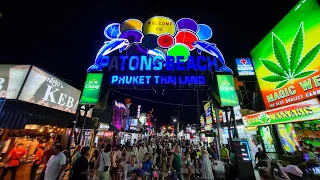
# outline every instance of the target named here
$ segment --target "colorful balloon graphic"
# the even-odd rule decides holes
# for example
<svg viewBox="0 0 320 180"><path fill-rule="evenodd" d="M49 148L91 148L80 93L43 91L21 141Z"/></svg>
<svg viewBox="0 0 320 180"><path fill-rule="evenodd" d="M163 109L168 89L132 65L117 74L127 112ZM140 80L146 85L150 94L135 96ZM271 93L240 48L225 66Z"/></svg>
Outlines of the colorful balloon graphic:
<svg viewBox="0 0 320 180"><path fill-rule="evenodd" d="M176 24L176 25L178 28L178 30L190 30L194 32L197 32L198 28L198 26L196 22L192 19L188 18L181 18L183 19L179 19Z"/></svg>
<svg viewBox="0 0 320 180"><path fill-rule="evenodd" d="M121 32L123 32L129 30L135 30L142 31L142 28L143 24L140 20L136 19L129 19L125 21L121 24L121 29L120 27Z"/></svg>
<svg viewBox="0 0 320 180"><path fill-rule="evenodd" d="M143 26L143 34L154 34L159 35L165 33L169 34L174 35L176 30L174 21L167 17L161 16L154 16L146 21Z"/></svg>
<svg viewBox="0 0 320 180"><path fill-rule="evenodd" d="M137 43L141 42L142 38L143 38L143 34L139 31L135 30L129 30L122 32L119 36L118 38L126 39L130 42L128 43Z"/></svg>
<svg viewBox="0 0 320 180"><path fill-rule="evenodd" d="M137 44L133 44L129 47L128 48L126 52L126 55L129 56L145 55L147 55L148 50L139 43L135 43Z"/></svg>
<svg viewBox="0 0 320 180"><path fill-rule="evenodd" d="M157 42L158 36L154 34L148 34L144 36L142 40L142 44L145 48L149 49L153 49L157 47L158 47L158 43Z"/></svg>
<svg viewBox="0 0 320 180"><path fill-rule="evenodd" d="M198 38L199 36L199 40L208 40L212 37L213 33L212 29L207 25L203 24L199 24L198 27L199 25L199 27L197 34Z"/></svg>
<svg viewBox="0 0 320 180"><path fill-rule="evenodd" d="M195 49L192 44L196 41L198 41L198 38L195 33L194 33L190 31L178 31L178 32L175 37L176 44L177 43L185 44L189 49L190 50L191 50Z"/></svg>
<svg viewBox="0 0 320 180"><path fill-rule="evenodd" d="M120 33L120 24L118 23L114 23L110 24L105 28L104 33L105 37L109 38L107 39L112 39L117 38Z"/></svg>
<svg viewBox="0 0 320 180"><path fill-rule="evenodd" d="M174 37L172 35L168 34L163 34L159 36L157 40L158 45L163 48L170 48L175 42Z"/></svg>
<svg viewBox="0 0 320 180"><path fill-rule="evenodd" d="M188 56L190 55L190 52L187 46L183 44L177 44L173 45L169 50L168 48L167 55L168 56L174 56L176 60L177 55L178 56L182 56L186 57L181 61L185 61L184 62L188 60Z"/></svg>

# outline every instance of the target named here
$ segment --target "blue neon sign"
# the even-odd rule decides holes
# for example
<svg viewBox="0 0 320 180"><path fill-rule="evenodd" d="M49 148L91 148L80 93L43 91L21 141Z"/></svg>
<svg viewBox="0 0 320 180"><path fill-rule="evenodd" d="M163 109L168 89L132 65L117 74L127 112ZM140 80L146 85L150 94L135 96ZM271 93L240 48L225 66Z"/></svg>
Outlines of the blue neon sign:
<svg viewBox="0 0 320 180"><path fill-rule="evenodd" d="M219 71L217 59L215 57L207 56L199 56L195 57L193 56L189 56L187 62L183 61L183 56L177 56L176 58L173 56L167 56L165 61L163 61L161 56L156 56L152 57L144 56L104 56L102 60L97 65L98 70L104 69L107 71L127 71L125 70L134 71L159 71L163 70L168 71L196 71L200 72L211 71Z"/></svg>
<svg viewBox="0 0 320 180"><path fill-rule="evenodd" d="M125 85L129 84L142 85L151 84L196 85L205 85L206 81L201 72L221 72L233 74L233 71L227 66L223 55L217 45L208 41L213 35L212 29L207 25L198 23L192 19L188 18L184 18L180 19L175 22L169 18L162 16L156 16L151 18L144 23L137 19L129 19L122 23L112 23L105 28L104 34L108 38L97 53L94 64L89 67L87 72L100 71L106 71L119 72L119 74L114 74L109 78L110 84ZM196 73L182 76L179 74L173 74L176 72L194 72ZM145 74L136 74L131 72L145 72ZM160 72L169 72L165 74L160 74ZM124 73L130 71L130 75ZM189 56L192 55L198 54L198 56Z"/></svg>

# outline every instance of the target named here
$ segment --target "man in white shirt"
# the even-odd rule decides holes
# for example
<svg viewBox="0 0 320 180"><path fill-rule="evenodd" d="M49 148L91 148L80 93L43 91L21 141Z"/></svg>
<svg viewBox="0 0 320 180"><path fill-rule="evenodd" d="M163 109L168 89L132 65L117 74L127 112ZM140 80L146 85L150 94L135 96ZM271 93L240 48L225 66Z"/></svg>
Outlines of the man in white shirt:
<svg viewBox="0 0 320 180"><path fill-rule="evenodd" d="M134 145L133 150L133 154L131 154L136 156L137 159L138 157L138 149L137 145L138 147L137 143L135 144Z"/></svg>
<svg viewBox="0 0 320 180"><path fill-rule="evenodd" d="M142 142L142 145L139 149L138 154L138 158L139 162L143 162L144 157L147 152L148 154L148 149L146 147L144 142Z"/></svg>
<svg viewBox="0 0 320 180"><path fill-rule="evenodd" d="M66 166L66 157L62 151L62 146L60 145L56 145L53 149L53 154L50 158L47 164L47 167L46 167L44 180L59 180L61 179L61 175L63 172Z"/></svg>

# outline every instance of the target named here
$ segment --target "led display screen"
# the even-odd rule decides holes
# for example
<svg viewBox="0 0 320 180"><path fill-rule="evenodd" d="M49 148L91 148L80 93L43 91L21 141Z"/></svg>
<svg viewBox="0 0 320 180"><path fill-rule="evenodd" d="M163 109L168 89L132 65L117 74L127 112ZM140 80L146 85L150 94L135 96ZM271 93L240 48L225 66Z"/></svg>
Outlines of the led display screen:
<svg viewBox="0 0 320 180"><path fill-rule="evenodd" d="M303 0L298 3L272 30L251 52L256 74L264 102L267 109L282 106L287 104L294 103L320 95L320 57L319 53L320 49L320 7L316 0Z"/></svg>
<svg viewBox="0 0 320 180"><path fill-rule="evenodd" d="M96 105L99 100L101 86L103 75L103 73L88 73L87 76L84 88L81 96L80 103L83 104L89 104Z"/></svg>
<svg viewBox="0 0 320 180"><path fill-rule="evenodd" d="M222 107L233 106L238 106L239 104L237 95L234 84L233 76L231 75L217 75L217 79L218 83L219 92L221 104Z"/></svg>

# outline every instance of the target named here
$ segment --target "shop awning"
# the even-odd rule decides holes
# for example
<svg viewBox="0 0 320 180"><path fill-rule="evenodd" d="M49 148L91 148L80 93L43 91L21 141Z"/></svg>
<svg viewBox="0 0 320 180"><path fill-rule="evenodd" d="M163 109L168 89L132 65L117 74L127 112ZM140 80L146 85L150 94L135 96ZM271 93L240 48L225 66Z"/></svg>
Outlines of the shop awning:
<svg viewBox="0 0 320 180"><path fill-rule="evenodd" d="M2 110L0 114L0 128L15 129L24 129L25 125L29 124L48 125L56 126L61 127L67 127L70 122L75 118L74 114L69 113L38 105L20 101L14 100L7 100L4 105Z"/></svg>

